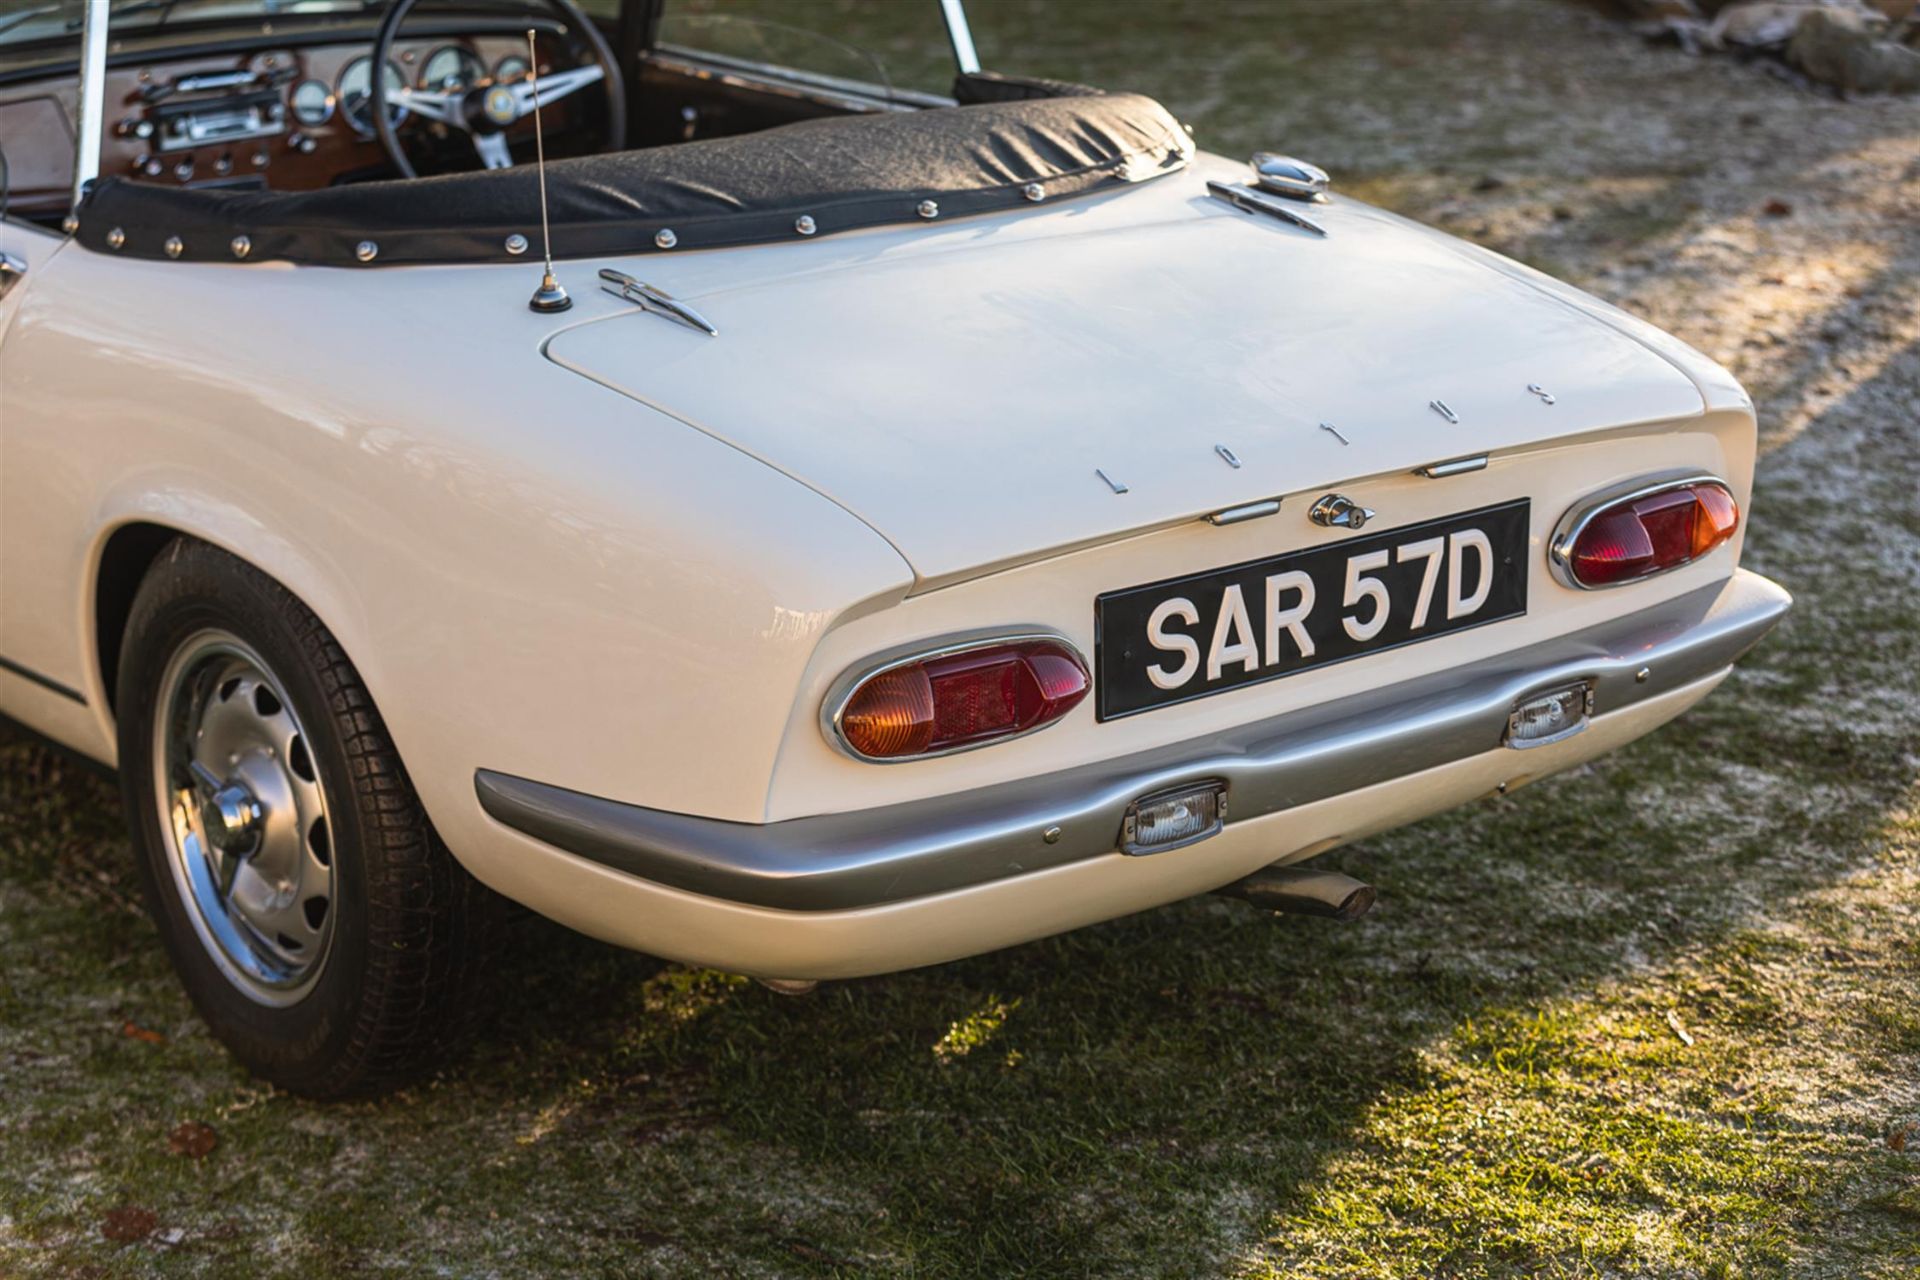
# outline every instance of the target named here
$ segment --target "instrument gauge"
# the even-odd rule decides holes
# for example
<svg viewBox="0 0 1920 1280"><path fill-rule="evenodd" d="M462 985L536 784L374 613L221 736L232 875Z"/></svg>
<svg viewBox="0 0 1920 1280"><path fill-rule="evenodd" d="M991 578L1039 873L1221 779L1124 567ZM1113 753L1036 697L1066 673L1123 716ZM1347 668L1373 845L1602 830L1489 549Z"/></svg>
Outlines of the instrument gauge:
<svg viewBox="0 0 1920 1280"><path fill-rule="evenodd" d="M374 129L371 113L372 59L363 56L348 64L341 73L337 88L338 103L341 114L356 131L367 136L373 135ZM399 67L389 60L382 69L384 88L390 93L404 89L406 81ZM408 115L404 107L389 104L389 120L397 127Z"/></svg>
<svg viewBox="0 0 1920 1280"><path fill-rule="evenodd" d="M307 127L316 127L326 124L334 114L336 103L335 94L329 86L320 80L310 79L297 83L290 95L291 112L298 123Z"/></svg>
<svg viewBox="0 0 1920 1280"><path fill-rule="evenodd" d="M510 54L501 58L494 68L494 78L498 81L505 81L524 75L529 69L529 62L523 55Z"/></svg>
<svg viewBox="0 0 1920 1280"><path fill-rule="evenodd" d="M422 71L420 88L429 91L442 91L467 88L487 76L485 64L469 50L453 45L446 45L435 50L426 58Z"/></svg>

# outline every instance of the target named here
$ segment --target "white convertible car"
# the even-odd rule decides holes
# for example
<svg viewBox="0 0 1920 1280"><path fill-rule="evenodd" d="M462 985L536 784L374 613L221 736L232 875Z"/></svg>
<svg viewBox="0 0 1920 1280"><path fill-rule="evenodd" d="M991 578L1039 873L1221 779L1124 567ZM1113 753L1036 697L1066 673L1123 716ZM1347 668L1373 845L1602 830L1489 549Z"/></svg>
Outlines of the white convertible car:
<svg viewBox="0 0 1920 1280"><path fill-rule="evenodd" d="M958 0L884 8L948 27L947 93L902 87L857 49L721 0L634 0L585 14L570 1L49 0L0 15L0 253L0 712L117 770L158 929L207 1023L253 1069L317 1096L370 1087L408 1068L458 1001L495 892L602 940L787 986L937 963L1219 889L1276 907L1352 915L1372 900L1366 885L1290 863L1576 764L1647 733L1703 698L1790 605L1781 588L1737 566L1756 450L1752 403L1723 369L1649 325L1513 262L1341 196L1314 165L1267 153L1247 163L1196 152L1182 124L1150 98L981 71Z"/></svg>

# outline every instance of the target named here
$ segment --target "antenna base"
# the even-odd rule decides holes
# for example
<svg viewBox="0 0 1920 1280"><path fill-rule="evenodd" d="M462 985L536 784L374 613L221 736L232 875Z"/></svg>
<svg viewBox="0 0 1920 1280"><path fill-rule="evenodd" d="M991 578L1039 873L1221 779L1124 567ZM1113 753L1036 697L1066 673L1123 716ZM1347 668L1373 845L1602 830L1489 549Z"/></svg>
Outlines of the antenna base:
<svg viewBox="0 0 1920 1280"><path fill-rule="evenodd" d="M528 305L531 310L541 313L552 313L563 312L571 307L572 301L568 293L550 273L544 275L541 283L530 299Z"/></svg>

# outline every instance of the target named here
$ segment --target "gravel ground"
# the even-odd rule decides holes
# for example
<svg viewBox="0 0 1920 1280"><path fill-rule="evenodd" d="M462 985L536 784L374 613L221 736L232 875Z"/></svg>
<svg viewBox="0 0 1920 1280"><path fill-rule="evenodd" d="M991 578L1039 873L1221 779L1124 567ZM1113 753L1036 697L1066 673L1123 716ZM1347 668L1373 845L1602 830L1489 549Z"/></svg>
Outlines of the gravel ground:
<svg viewBox="0 0 1920 1280"><path fill-rule="evenodd" d="M1384 890L1375 915L1345 930L1266 920L1224 901L1191 902L988 957L785 1001L725 975L666 967L530 922L509 945L483 1042L446 1074L382 1102L317 1108L257 1087L229 1063L182 998L132 897L113 790L19 738L0 737L0 1275L695 1275L1914 1276L1920 1266L1920 513L1920 102L1819 97L1752 65L1649 46L1595 10L1556 0L1323 0L1319 3L973 3L989 64L1153 92L1227 155L1278 145L1333 169L1341 187L1559 274L1672 330L1731 367L1757 396L1764 441L1747 562L1793 589L1798 611L1714 698L1671 728L1587 769L1334 855ZM927 57L893 10L853 34L902 64Z"/></svg>

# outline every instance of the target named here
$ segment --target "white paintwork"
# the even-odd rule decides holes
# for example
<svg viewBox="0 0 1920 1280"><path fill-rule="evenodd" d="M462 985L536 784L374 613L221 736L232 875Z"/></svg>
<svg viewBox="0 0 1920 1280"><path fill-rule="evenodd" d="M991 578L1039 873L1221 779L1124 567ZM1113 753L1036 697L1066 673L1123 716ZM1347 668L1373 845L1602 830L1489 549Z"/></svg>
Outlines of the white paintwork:
<svg viewBox="0 0 1920 1280"><path fill-rule="evenodd" d="M874 769L833 750L818 731L817 708L834 680L848 668L891 646L965 631L990 614L1061 633L1091 656L1094 646L1092 598L1101 592L1343 540L1350 535L1310 524L1304 512L1323 489L1284 493L1278 515L1220 528L1197 520L1034 562L918 595L831 629L810 662L788 726L765 816L776 819L993 785L1087 761L1122 757L1168 742L1200 739L1233 726L1349 697L1379 685L1517 650L1728 578L1738 558L1738 542L1684 569L1619 591L1581 592L1562 587L1545 569L1546 548L1561 514L1581 496L1637 476L1692 467L1725 477L1744 498L1751 480L1753 422L1744 412L1721 411L1673 425L1602 432L1570 442L1553 441L1495 458L1486 471L1435 481L1400 472L1359 478L1338 487L1381 513L1369 532L1533 494L1531 542L1539 571L1529 575L1528 616L1483 629L1442 636L1379 658L1342 664L1102 724L1087 702L1052 727L1023 739L939 760Z"/></svg>
<svg viewBox="0 0 1920 1280"><path fill-rule="evenodd" d="M1096 233L1081 230L1078 201L932 232L926 253L848 263L834 272L761 283L749 277L690 295L725 335L720 342L642 314L572 327L547 345L550 358L716 435L821 490L886 534L929 583L1284 493L1531 442L1541 436L1692 417L1703 409L1700 391L1670 362L1575 310L1363 205L1341 201L1314 212L1331 234L1325 240L1206 197L1203 174L1191 172L1107 198L1109 222ZM1464 421L1452 426L1427 406L1444 398ZM1533 382L1554 390L1552 412L1525 388ZM1224 441L1244 464L1235 470L1212 451ZM1324 420L1338 425L1353 445L1317 428ZM739 376L742 348L752 349L751 376ZM1095 468L1129 486L1115 496Z"/></svg>
<svg viewBox="0 0 1920 1280"><path fill-rule="evenodd" d="M1342 198L1323 210L1324 242L1204 198L1204 176L1239 176L1240 166L1207 157L1196 170L1113 192L994 216L730 250L558 264L577 306L557 320L526 311L537 266L327 269L127 261L0 225L0 247L26 243L33 268L0 315L0 654L82 692L85 707L0 670L0 710L104 761L113 757L111 712L93 641L95 576L103 545L126 522L151 521L221 545L278 578L327 621L373 691L434 821L462 861L489 884L587 932L674 958L791 977L869 972L982 950L1206 889L1280 855L1430 813L1508 779L1582 760L1673 715L1711 683L1612 716L1564 745L1484 757L1229 831L1174 860L1111 858L873 911L800 915L732 907L619 876L506 831L479 811L471 778L485 767L631 803L746 822L848 810L1031 776L1144 749L1528 645L1728 577L1739 541L1680 572L1617 592L1575 593L1534 572L1526 618L1103 725L1087 703L1044 733L941 759L878 769L833 750L820 733L820 701L847 669L899 644L994 626L1055 630L1092 653L1092 597L1105 590L1340 539L1303 518L1311 499L1336 484L1392 526L1519 496L1532 497L1534 553L1579 496L1646 472L1682 467L1724 475L1745 507L1755 452L1751 408L1730 377L1679 343L1523 268ZM595 290L599 266L615 266L699 305L723 335L709 339ZM1410 468L1488 449L1486 470L1435 482ZM1279 515L1215 528L1208 510L1279 496ZM1093 473L1098 466L1130 485L1117 497ZM1460 413L1457 426L1426 408L1437 397Z"/></svg>
<svg viewBox="0 0 1920 1280"><path fill-rule="evenodd" d="M757 818L796 681L824 629L853 607L905 593L912 575L886 542L839 508L730 448L552 366L537 349L552 325L524 307L539 266L353 272L120 260L70 246L29 282L5 346L0 541L6 559L0 603L0 654L84 692L94 709L84 734L71 735L69 709L17 677L0 673L7 713L48 728L102 759L113 754L105 681L91 654L94 564L109 533L124 522L149 521L188 531L260 565L325 618L369 684L433 814L473 804L472 771L484 765L720 816ZM236 295L274 298L264 312L236 309Z"/></svg>

